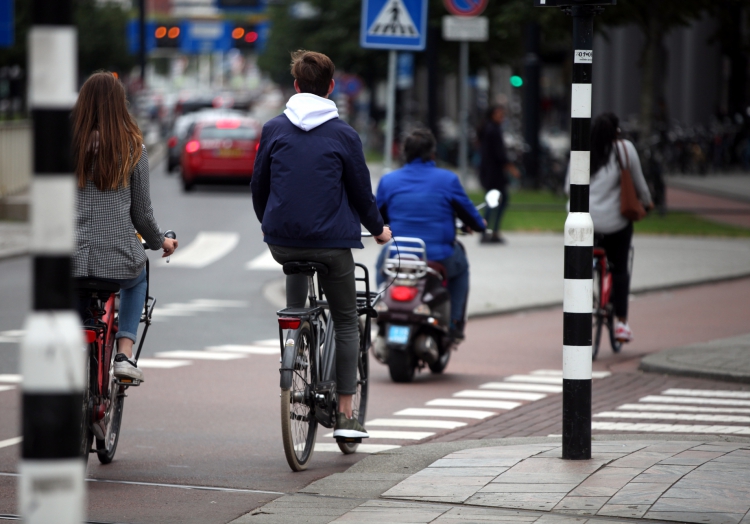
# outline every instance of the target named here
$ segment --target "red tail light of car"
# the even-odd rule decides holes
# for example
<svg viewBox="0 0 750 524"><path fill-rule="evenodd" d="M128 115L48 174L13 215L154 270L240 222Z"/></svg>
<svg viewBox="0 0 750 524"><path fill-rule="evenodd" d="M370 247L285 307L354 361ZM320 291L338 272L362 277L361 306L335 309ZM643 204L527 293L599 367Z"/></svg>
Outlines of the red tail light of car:
<svg viewBox="0 0 750 524"><path fill-rule="evenodd" d="M260 142L256 143L256 144L255 148L256 154L259 149L259 147L260 143L258 143Z"/></svg>
<svg viewBox="0 0 750 524"><path fill-rule="evenodd" d="M391 291L391 298L396 301L405 302L409 302L413 300L417 295L418 291L418 287L400 286L394 286Z"/></svg>
<svg viewBox="0 0 750 524"><path fill-rule="evenodd" d="M201 145L199 141L195 140L192 140L187 143L185 147L185 151L188 153L194 153L198 151L200 149Z"/></svg>
<svg viewBox="0 0 750 524"><path fill-rule="evenodd" d="M169 148L173 148L177 145L178 141L176 137L170 137L167 143L167 144Z"/></svg>

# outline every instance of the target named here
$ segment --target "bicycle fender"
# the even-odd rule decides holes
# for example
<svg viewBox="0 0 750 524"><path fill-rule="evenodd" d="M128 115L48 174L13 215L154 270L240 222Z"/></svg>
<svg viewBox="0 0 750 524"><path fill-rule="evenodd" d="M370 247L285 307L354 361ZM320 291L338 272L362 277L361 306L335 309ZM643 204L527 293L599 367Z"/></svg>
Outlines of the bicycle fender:
<svg viewBox="0 0 750 524"><path fill-rule="evenodd" d="M281 361L280 376L280 389L291 389L293 376L293 371L295 352L295 345L288 345L284 347Z"/></svg>

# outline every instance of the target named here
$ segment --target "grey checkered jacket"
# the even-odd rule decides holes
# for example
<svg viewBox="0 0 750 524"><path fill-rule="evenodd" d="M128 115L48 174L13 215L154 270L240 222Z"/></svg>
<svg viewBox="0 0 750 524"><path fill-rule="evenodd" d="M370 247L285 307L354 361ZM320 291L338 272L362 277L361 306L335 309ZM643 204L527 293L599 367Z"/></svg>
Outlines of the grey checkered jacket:
<svg viewBox="0 0 750 524"><path fill-rule="evenodd" d="M73 259L73 277L88 276L111 279L132 279L140 274L148 259L135 233L136 229L150 248L156 250L161 248L164 238L154 218L149 189L149 168L147 151L144 145L142 155L131 175L129 185L115 190L99 191L91 180L87 181L86 186L77 190L76 244Z"/></svg>

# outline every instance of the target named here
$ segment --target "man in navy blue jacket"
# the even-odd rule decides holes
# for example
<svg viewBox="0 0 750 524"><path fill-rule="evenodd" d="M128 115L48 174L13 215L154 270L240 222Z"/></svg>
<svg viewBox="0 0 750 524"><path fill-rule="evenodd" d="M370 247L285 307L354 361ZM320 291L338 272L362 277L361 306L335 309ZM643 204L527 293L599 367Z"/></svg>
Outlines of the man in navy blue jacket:
<svg viewBox="0 0 750 524"><path fill-rule="evenodd" d="M328 275L319 275L336 328L336 382L339 395L339 410L334 431L334 437L366 438L369 434L352 415L352 397L356 390L356 380L359 336L352 248L361 248L361 223L382 245L391 238L390 230L384 223L375 202L359 136L349 125L339 119L335 103L327 98L334 88L334 64L326 55L308 51L298 51L292 54L292 72L296 94L290 98L283 114L267 122L263 127L251 185L254 209L262 228L264 238L275 260L281 264L291 261L311 261L326 264ZM287 307L304 307L307 294L307 278L302 275L288 275L287 280Z"/></svg>
<svg viewBox="0 0 750 524"><path fill-rule="evenodd" d="M377 192L377 202L382 215L400 236L420 238L425 242L428 260L440 262L446 269L448 276L448 289L451 296L451 320L453 335L459 340L463 338L464 319L469 286L469 264L463 247L456 242L455 216L459 217L467 227L475 231L484 232L487 225L467 196L457 176L450 171L437 168L435 164L435 138L428 129L416 129L404 139L405 166L384 176L380 181Z"/></svg>

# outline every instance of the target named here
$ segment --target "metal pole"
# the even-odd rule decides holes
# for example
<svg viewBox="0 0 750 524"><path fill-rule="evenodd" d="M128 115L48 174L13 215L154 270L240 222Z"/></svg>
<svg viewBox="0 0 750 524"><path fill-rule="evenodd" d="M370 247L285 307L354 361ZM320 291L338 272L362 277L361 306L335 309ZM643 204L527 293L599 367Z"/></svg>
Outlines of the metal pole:
<svg viewBox="0 0 750 524"><path fill-rule="evenodd" d="M145 0L139 0L139 59L140 73L141 89L145 88L146 66L146 37L145 14L146 9Z"/></svg>
<svg viewBox="0 0 750 524"><path fill-rule="evenodd" d="M469 104L468 95L469 57L469 45L467 41L461 41L460 46L459 75L460 79L459 94L459 156L458 160L460 177L463 184L466 184L468 175L468 108Z"/></svg>
<svg viewBox="0 0 750 524"><path fill-rule="evenodd" d="M32 114L34 139L31 220L31 244L33 281L32 310L25 324L26 335L21 346L22 398L22 449L19 470L19 507L25 523L32 524L51 523L80 524L85 518L85 463L82 457L81 432L83 405L85 350L80 319L73 309L74 298L71 275L74 234L76 182L71 157L71 132L69 116L77 95L77 31L73 24L72 0L33 0L31 26L28 36L29 68L29 105Z"/></svg>
<svg viewBox="0 0 750 524"><path fill-rule="evenodd" d="M562 458L576 460L591 459L591 413L592 345L591 301L593 294L592 270L593 266L593 224L589 211L591 98L592 84L592 71L593 17L598 8L588 6L576 6L569 8L573 18L573 45L574 61L572 75L570 185L570 211L564 227L564 281L563 386L563 421Z"/></svg>
<svg viewBox="0 0 750 524"><path fill-rule="evenodd" d="M394 139L395 113L396 93L396 75L397 53L394 49L389 51L388 70L387 97L386 130L385 131L384 162L383 175L393 169L392 151Z"/></svg>

